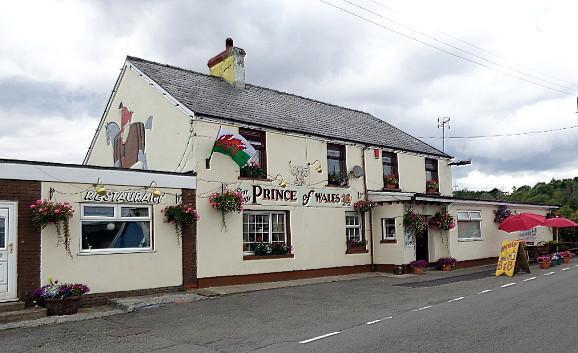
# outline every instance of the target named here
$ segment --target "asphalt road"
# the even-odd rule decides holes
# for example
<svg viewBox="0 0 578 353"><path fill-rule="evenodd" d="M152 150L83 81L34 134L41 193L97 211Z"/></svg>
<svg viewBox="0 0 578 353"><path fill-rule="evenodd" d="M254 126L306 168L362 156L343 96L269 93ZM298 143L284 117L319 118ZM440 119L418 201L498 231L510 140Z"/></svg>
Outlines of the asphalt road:
<svg viewBox="0 0 578 353"><path fill-rule="evenodd" d="M0 332L0 352L413 352L504 352L578 352L578 264L559 266L547 271L533 268L533 273L510 278L476 274L464 276L457 281L445 281L416 284L416 278L403 280L382 277L270 290L222 297L186 304L179 304L100 319L35 328ZM419 281L427 281L429 277L423 276Z"/></svg>

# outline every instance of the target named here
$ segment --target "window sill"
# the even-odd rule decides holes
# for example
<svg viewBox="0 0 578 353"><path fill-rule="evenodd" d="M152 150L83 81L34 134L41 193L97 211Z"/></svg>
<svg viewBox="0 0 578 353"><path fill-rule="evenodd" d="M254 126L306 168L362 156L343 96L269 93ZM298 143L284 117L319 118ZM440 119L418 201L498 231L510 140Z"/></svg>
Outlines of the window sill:
<svg viewBox="0 0 578 353"><path fill-rule="evenodd" d="M271 182L272 180L268 178L262 177L250 177L240 176L239 175L238 180L245 180L262 181Z"/></svg>
<svg viewBox="0 0 578 353"><path fill-rule="evenodd" d="M395 244L397 243L397 239L382 239L380 242L380 243L385 244Z"/></svg>
<svg viewBox="0 0 578 353"><path fill-rule="evenodd" d="M483 241L483 239L481 238L469 238L459 239L458 237L458 242L468 242Z"/></svg>
<svg viewBox="0 0 578 353"><path fill-rule="evenodd" d="M84 256L103 255L126 254L135 254L152 253L156 253L156 249L141 249L143 250L135 249L128 250L118 249L113 249L109 250L95 250L91 251L85 250L79 252L77 256Z"/></svg>
<svg viewBox="0 0 578 353"><path fill-rule="evenodd" d="M335 188L346 189L350 187L350 185L341 185L329 184L324 185L329 188Z"/></svg>
<svg viewBox="0 0 578 353"><path fill-rule="evenodd" d="M243 256L243 260L258 260L277 259L290 258L294 258L294 254L286 254L284 255L245 255Z"/></svg>
<svg viewBox="0 0 578 353"><path fill-rule="evenodd" d="M369 251L365 248L349 248L348 250L347 248L346 254L353 254L368 253Z"/></svg>

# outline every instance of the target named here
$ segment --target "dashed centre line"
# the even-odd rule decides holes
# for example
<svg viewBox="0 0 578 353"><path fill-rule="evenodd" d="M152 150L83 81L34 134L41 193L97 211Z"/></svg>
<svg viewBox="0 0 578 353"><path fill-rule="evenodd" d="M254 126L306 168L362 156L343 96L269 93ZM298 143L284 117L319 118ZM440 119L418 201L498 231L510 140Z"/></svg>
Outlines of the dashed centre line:
<svg viewBox="0 0 578 353"><path fill-rule="evenodd" d="M538 277L534 276L523 280L523 282L527 282L533 280L534 280Z"/></svg>
<svg viewBox="0 0 578 353"><path fill-rule="evenodd" d="M456 302L454 301L459 301L465 298L465 297L462 296L462 297L455 298L447 301L449 302L447 303Z"/></svg>
<svg viewBox="0 0 578 353"><path fill-rule="evenodd" d="M486 289L488 290L484 290L478 293L478 294L482 294L492 292L492 290L490 289Z"/></svg>
<svg viewBox="0 0 578 353"><path fill-rule="evenodd" d="M514 282L510 282L512 283L505 284L499 287L504 288L509 287L517 284Z"/></svg>
<svg viewBox="0 0 578 353"><path fill-rule="evenodd" d="M548 276L556 273L553 271L545 274L544 275L544 276Z"/></svg>
<svg viewBox="0 0 578 353"><path fill-rule="evenodd" d="M418 311L421 311L426 310L432 307L431 305L427 306L417 309L412 310L416 312Z"/></svg>
<svg viewBox="0 0 578 353"><path fill-rule="evenodd" d="M366 325L371 325L385 320L389 320L393 318L392 316L388 316L388 317L367 322L366 321Z"/></svg>
<svg viewBox="0 0 578 353"><path fill-rule="evenodd" d="M318 340L332 336L339 334L342 331L336 331L323 335L319 336L299 342L301 344L305 344Z"/></svg>
<svg viewBox="0 0 578 353"><path fill-rule="evenodd" d="M567 268L563 268L562 271L566 271L570 269L569 267Z"/></svg>

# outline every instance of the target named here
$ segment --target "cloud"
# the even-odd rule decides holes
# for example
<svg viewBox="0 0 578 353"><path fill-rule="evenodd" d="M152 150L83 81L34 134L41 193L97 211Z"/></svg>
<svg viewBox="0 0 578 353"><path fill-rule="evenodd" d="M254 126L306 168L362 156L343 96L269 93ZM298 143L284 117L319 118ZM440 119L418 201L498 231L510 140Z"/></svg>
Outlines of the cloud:
<svg viewBox="0 0 578 353"><path fill-rule="evenodd" d="M578 92L578 72L574 69L578 50L571 45L578 23L572 19L578 7L574 2L523 1L477 3L446 0L419 3L419 12L415 2L380 3L368 0L351 0L384 16L371 15L340 0L329 0L409 36L463 55L467 55L408 29L412 27L482 57L506 65L498 67L479 58L470 57L494 68L490 70L445 54L339 11L320 2L304 0L267 2L255 0L239 1L82 1L21 1L5 4L0 18L0 119L3 127L0 133L2 157L39 159L79 163L83 157L126 55L131 55L207 73L206 60L223 50L225 37L233 37L235 44L247 50L246 65L248 82L366 111L416 136L440 136L436 118L443 116L452 117L450 136L482 135L546 129L577 124L574 92ZM571 174L577 170L577 130L520 137L447 141L447 152L459 158L471 158L474 164L454 170L455 184L473 188L528 183ZM508 71L507 66L532 74L536 83L573 91L569 96L509 77L496 71ZM440 139L424 139L428 143L441 148ZM382 17L404 23L399 25Z"/></svg>

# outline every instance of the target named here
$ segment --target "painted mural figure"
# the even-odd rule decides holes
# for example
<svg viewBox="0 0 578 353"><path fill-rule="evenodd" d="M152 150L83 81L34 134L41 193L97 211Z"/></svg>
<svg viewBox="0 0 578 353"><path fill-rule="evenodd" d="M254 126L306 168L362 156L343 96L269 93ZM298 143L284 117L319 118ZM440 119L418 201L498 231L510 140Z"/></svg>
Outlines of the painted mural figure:
<svg viewBox="0 0 578 353"><path fill-rule="evenodd" d="M114 166L120 168L131 168L140 161L142 164L141 169L148 169L148 166L145 145L146 137L145 132L152 129L152 123L153 117L149 116L146 123L138 122L132 122L134 112L131 111L120 102L119 108L121 111L121 126L114 122L107 123L106 128L107 146L112 144L113 150Z"/></svg>

